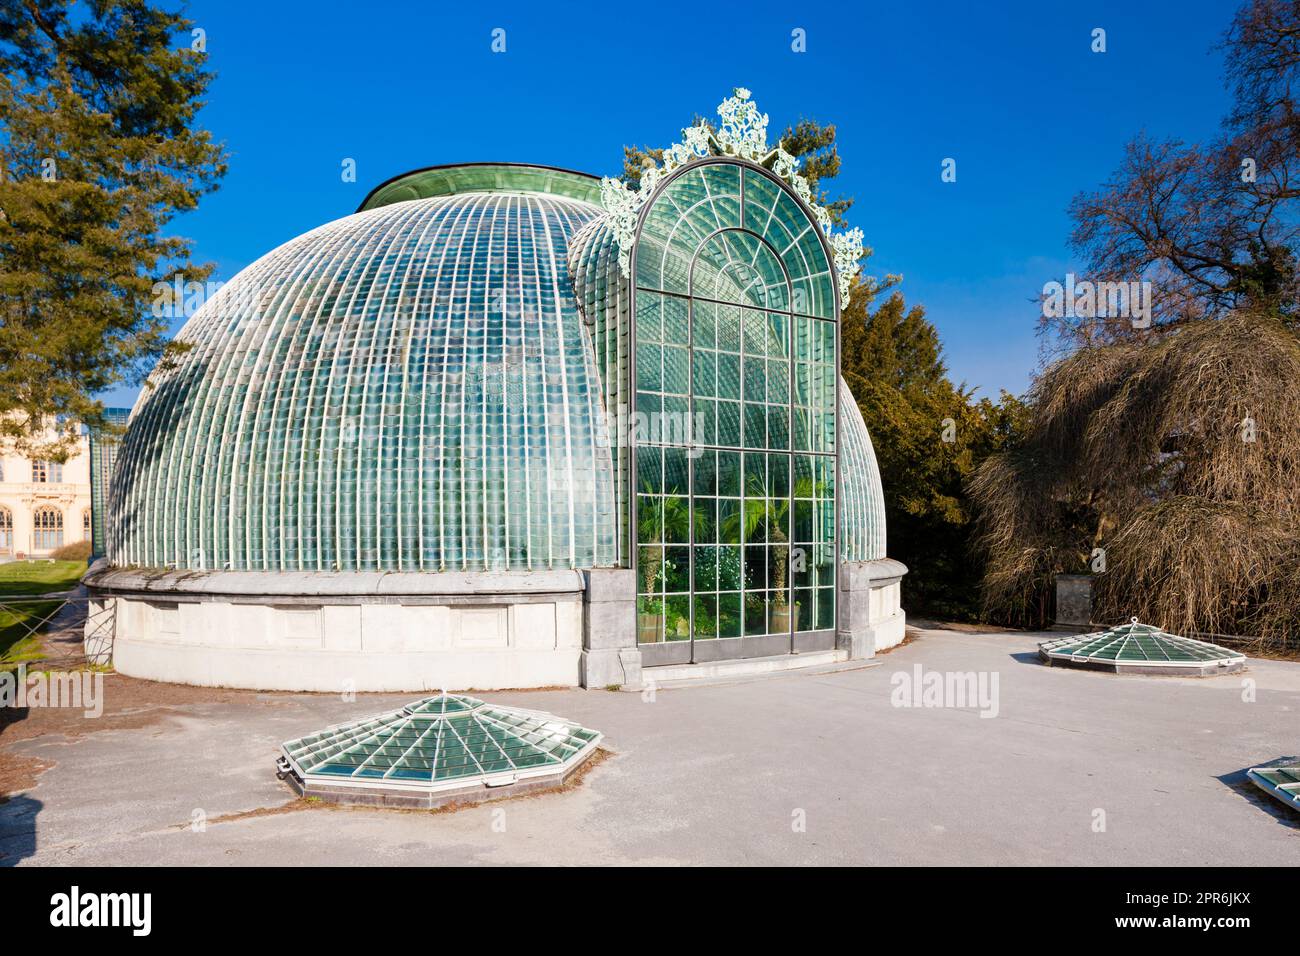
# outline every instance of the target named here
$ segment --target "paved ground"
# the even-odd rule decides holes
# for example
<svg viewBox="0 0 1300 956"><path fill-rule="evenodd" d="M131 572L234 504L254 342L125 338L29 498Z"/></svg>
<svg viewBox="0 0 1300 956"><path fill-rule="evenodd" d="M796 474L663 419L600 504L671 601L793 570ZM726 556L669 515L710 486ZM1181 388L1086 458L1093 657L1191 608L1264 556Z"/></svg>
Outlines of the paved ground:
<svg viewBox="0 0 1300 956"><path fill-rule="evenodd" d="M837 864L1300 864L1300 816L1272 805L1244 781L1245 768L1300 753L1300 664L1262 661L1243 674L1198 680L1115 676L1044 667L1033 658L1037 636L926 631L872 668L658 692L652 703L628 693L569 691L492 694L483 697L559 713L605 732L614 753L576 789L441 814L310 807L267 813L293 799L272 771L279 741L410 699L411 695L367 695L352 703L324 695L261 695L220 692L169 705L156 716L71 739L50 734L10 743L0 735L0 750L52 763L35 786L0 805L0 864L440 864L444 863ZM972 709L892 707L892 678L919 663L928 671L983 671L999 675L999 714L988 720ZM198 809L209 821L203 833L188 826ZM1254 680L1256 701L1243 702L1243 679Z"/></svg>

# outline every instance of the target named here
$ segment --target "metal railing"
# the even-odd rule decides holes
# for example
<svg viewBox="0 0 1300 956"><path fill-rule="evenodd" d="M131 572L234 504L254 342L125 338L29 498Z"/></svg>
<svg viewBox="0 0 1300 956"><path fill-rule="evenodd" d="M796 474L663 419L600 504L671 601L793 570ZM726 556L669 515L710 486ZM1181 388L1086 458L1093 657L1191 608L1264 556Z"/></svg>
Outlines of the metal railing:
<svg viewBox="0 0 1300 956"><path fill-rule="evenodd" d="M90 598L82 588L70 591L0 598L0 648L0 669L6 669L23 661L32 662L39 660L42 669L70 669L111 662L116 626L116 603L113 599L99 600ZM38 652L30 642L38 637L42 646Z"/></svg>

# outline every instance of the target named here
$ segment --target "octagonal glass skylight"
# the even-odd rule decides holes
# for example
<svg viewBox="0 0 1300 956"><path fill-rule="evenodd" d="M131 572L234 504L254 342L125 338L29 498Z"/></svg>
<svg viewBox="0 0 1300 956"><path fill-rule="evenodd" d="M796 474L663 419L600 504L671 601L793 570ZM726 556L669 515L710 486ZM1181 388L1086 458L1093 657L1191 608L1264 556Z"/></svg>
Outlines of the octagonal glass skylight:
<svg viewBox="0 0 1300 956"><path fill-rule="evenodd" d="M457 796L462 792L503 787L523 782L558 782L592 754L603 735L547 713L490 704L472 697L446 694L416 701L399 710L334 726L318 733L284 743L279 763L282 777L291 775L304 794L359 802L428 804L419 795ZM412 801L382 799L385 791L415 797Z"/></svg>
<svg viewBox="0 0 1300 956"><path fill-rule="evenodd" d="M1048 663L1099 667L1119 671L1127 668L1135 671L1208 674L1221 670L1235 670L1244 665L1244 655L1218 645L1172 634L1133 618L1129 622L1105 631L1042 642L1039 646L1040 657Z"/></svg>

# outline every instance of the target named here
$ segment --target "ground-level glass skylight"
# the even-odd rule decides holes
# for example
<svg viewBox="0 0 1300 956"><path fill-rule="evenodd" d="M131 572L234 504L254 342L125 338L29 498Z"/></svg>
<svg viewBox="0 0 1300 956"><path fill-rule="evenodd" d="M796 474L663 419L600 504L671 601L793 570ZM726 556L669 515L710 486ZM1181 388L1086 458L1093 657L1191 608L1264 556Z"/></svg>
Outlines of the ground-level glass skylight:
<svg viewBox="0 0 1300 956"><path fill-rule="evenodd" d="M1300 813L1300 764L1290 766L1261 767L1251 768L1248 772L1249 779L1258 787L1278 801Z"/></svg>
<svg viewBox="0 0 1300 956"><path fill-rule="evenodd" d="M1105 631L1047 641L1039 644L1039 656L1049 664L1101 668L1119 672L1188 674L1201 676L1241 669L1246 661L1244 655L1215 644L1171 634L1133 618L1129 622Z"/></svg>
<svg viewBox="0 0 1300 956"><path fill-rule="evenodd" d="M445 694L416 701L397 711L349 722L283 744L279 772L303 794L341 802L403 806L433 806L453 800L476 800L493 796L499 788L549 786L560 782L595 751L603 735L547 713L485 703L473 697Z"/></svg>

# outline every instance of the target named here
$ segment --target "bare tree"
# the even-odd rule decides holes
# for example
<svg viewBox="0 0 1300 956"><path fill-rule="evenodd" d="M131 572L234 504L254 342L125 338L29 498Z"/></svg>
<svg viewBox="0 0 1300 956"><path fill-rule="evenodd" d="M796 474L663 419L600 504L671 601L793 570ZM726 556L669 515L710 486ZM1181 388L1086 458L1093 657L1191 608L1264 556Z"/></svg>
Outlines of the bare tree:
<svg viewBox="0 0 1300 956"><path fill-rule="evenodd" d="M1300 79L1300 0L1252 0L1239 11L1225 37L1226 83L1235 99L1220 136L1209 144L1187 144L1180 140L1156 141L1142 134L1129 143L1119 168L1098 191L1077 195L1069 209L1074 225L1070 245L1085 259L1091 280L1103 282L1151 281L1153 289L1151 329L1139 329L1125 316L1044 318L1044 329L1062 335L1067 345L1154 338L1173 327L1205 317L1220 317L1244 305L1276 309L1288 320L1296 318L1298 294L1297 254L1300 244L1300 122L1295 106Z"/></svg>

